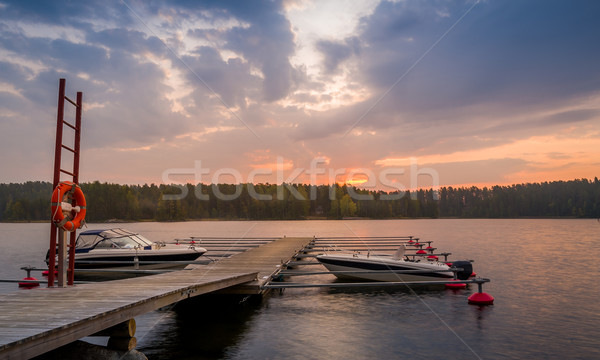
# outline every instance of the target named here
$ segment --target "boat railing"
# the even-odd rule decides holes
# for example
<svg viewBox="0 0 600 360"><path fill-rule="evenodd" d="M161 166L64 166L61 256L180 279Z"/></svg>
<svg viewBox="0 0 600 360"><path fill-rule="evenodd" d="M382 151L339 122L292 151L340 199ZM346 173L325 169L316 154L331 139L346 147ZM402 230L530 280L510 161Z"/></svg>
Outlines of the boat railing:
<svg viewBox="0 0 600 360"><path fill-rule="evenodd" d="M325 254L328 254L330 252L337 253L354 254L358 253L356 251L352 251L339 247L335 244L330 244L326 246L323 246L323 250Z"/></svg>
<svg viewBox="0 0 600 360"><path fill-rule="evenodd" d="M355 257L365 252L367 257L373 256L380 257L391 257L391 254L385 253L378 251L373 251L379 249L371 249L367 248L363 250L349 249L344 248L339 246L335 244L330 244L323 247L322 253L327 254L331 253L342 254L347 254L352 255ZM320 253L320 250L305 250L304 253L311 252L315 252ZM305 255L303 256L297 256L300 257L314 257L317 255Z"/></svg>

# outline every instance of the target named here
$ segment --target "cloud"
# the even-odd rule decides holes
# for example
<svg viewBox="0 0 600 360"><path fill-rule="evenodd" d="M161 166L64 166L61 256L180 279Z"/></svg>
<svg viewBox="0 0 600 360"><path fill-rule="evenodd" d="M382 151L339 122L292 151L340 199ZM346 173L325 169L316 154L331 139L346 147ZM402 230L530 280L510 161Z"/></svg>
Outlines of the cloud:
<svg viewBox="0 0 600 360"><path fill-rule="evenodd" d="M489 135L500 127L511 127L515 130L527 127L540 129L548 123L532 123L526 114L534 114L542 109L555 108L593 92L600 84L593 64L600 56L600 50L587 44L598 42L595 20L585 12L593 9L574 10L563 3L528 3L526 12L517 4L508 5L488 2L478 4L442 38L443 34L473 5L469 2L445 3L443 10L436 2L384 2L369 15L362 18L359 35L361 52L357 56L360 71L352 73L372 95L359 104L350 105L347 109L314 115L313 118L336 119L306 126L297 137L304 139L311 136L326 137L342 134L356 124L357 129L370 130L396 129L400 133L417 126L451 128L451 133L430 131L432 137L422 138L428 142L453 133L460 137L479 131ZM330 56L326 58L327 69L334 69L341 59L347 58L349 51L338 43L334 46L325 40L318 44ZM526 17L521 13L531 13L535 10L544 16ZM530 135L513 131L510 137ZM563 24L565 28L556 28L556 22ZM579 40L572 41L571 30ZM439 40L438 44L427 53L428 49ZM583 7L595 7L590 2ZM416 61L425 54L421 61Z"/></svg>
<svg viewBox="0 0 600 360"><path fill-rule="evenodd" d="M123 27L131 26L135 20L132 15L122 3L118 2L111 6L107 4L94 1L76 2L78 1L56 2L52 1L48 2L36 2L12 0L3 1L4 6L0 9L0 18L5 22L10 22L17 21L22 24L34 24L33 30L36 26L43 26L48 30L52 30L53 36L60 33L65 37L64 30L69 28L79 30L86 32L93 31L95 25L104 25L109 22L113 25L118 24Z"/></svg>
<svg viewBox="0 0 600 360"><path fill-rule="evenodd" d="M122 28L114 28L100 31L87 33L86 42L103 46L112 50L117 50L127 52L134 54L141 54L150 53L159 56L163 56L168 52L161 40L155 36L149 36L141 31Z"/></svg>
<svg viewBox="0 0 600 360"><path fill-rule="evenodd" d="M400 109L413 112L426 112L430 109L449 109L483 103L506 103L523 108L585 93L598 87L600 78L590 75L586 69L593 68L592 62L600 56L600 49L587 45L599 41L594 18L584 13L593 9L579 9L575 11L565 3L532 1L526 5L483 2L475 6L446 36L442 36L472 5L468 2L447 3L445 11L449 16L440 16L436 3L382 2L370 16L363 18L361 39L365 49L361 54L364 83L378 90L379 94L389 90L388 98L395 101L384 102L380 106L390 106L390 111ZM420 62L416 61L441 37L439 42ZM413 70L396 85L392 85L414 64ZM582 7L596 7L600 6L587 3ZM538 16L523 16L537 11ZM571 36L578 37L574 42Z"/></svg>
<svg viewBox="0 0 600 360"><path fill-rule="evenodd" d="M581 122L592 120L596 120L600 118L600 109L577 109L573 110L569 110L554 114L546 117L543 120L544 123L549 125L560 124L565 124Z"/></svg>
<svg viewBox="0 0 600 360"><path fill-rule="evenodd" d="M193 55L182 57L186 65L190 67L192 71L188 71L187 67L182 66L188 85L194 89L193 98L199 106L203 106L206 102L207 98L215 93L219 95L226 105L230 107L246 107L246 98L256 99L260 84L260 79L250 73L250 65L238 58L224 60L215 48L204 46L196 49Z"/></svg>
<svg viewBox="0 0 600 360"><path fill-rule="evenodd" d="M376 167L376 160L412 157L424 158L448 172L447 179L486 179L476 172L477 167L500 183L506 177L489 167L503 168L515 178L521 174L536 173L536 157L550 174L551 164L575 158L584 160L555 174L586 174L593 149L598 142L600 72L597 65L600 60L600 33L596 16L600 9L598 2L579 2L575 5L557 1L500 2L467 0L463 1L384 1L361 4L359 9L336 9L335 3L304 3L312 11L291 13L288 1L233 2L201 1L103 3L99 2L36 3L8 0L0 9L0 125L3 136L0 153L17 155L0 157L3 167L15 168L19 162L31 164L31 169L9 178L28 180L51 159L58 78L67 78L67 96L74 97L76 91L84 91L84 153L95 165L84 168L95 178L108 177L123 182L160 178L161 170L172 166L191 167L197 158L214 168L232 166L243 172L251 171L248 155L269 149L267 163L273 163L278 155L288 163L306 167L315 156L326 156L332 168ZM544 151L519 154L511 144L533 143L536 136L573 145L579 137L585 140L576 154L544 145ZM320 20L340 15L335 25L302 26L314 21L317 13ZM446 153L460 156L452 166L434 161ZM493 158L471 158L472 153L489 153L498 148ZM116 157L123 163L110 167ZM312 13L312 19L298 18Z"/></svg>
<svg viewBox="0 0 600 360"><path fill-rule="evenodd" d="M326 74L336 73L339 69L339 65L353 55L360 51L360 46L359 41L355 36L344 40L343 42L326 40L321 40L317 41L316 46L317 50L321 52L324 56L323 65Z"/></svg>
<svg viewBox="0 0 600 360"><path fill-rule="evenodd" d="M294 70L289 62L289 58L294 52L293 36L291 32L289 21L278 12L270 13L266 10L249 28L237 27L228 32L226 36L226 48L240 53L251 63L261 70L263 77L263 96L266 101L274 101L286 97L294 86L293 79Z"/></svg>
<svg viewBox="0 0 600 360"><path fill-rule="evenodd" d="M296 72L288 59L295 51L294 39L289 21L283 14L283 7L280 1L263 1L251 3L243 2L183 2L178 5L195 12L201 12L202 18L208 13L210 18L226 20L236 25L228 27L218 25L216 30L204 29L193 29L187 33L198 38L203 38L213 43L218 42L223 44L223 50L229 50L239 55L253 67L260 71L262 79L262 100L270 102L285 98L295 86Z"/></svg>

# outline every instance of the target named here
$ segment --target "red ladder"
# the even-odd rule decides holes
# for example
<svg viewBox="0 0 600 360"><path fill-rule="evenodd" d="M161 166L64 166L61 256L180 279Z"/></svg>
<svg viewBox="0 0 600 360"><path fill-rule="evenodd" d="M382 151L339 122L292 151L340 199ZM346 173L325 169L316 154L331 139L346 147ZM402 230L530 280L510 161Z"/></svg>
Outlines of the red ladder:
<svg viewBox="0 0 600 360"><path fill-rule="evenodd" d="M80 141L81 135L82 97L82 92L77 92L77 98L76 102L65 96L65 79L60 79L59 86L56 137L54 167L53 186L53 190L57 187L60 181L61 172L72 177L72 183L79 184ZM58 227L51 221L49 260L48 287L54 286L56 264L55 263ZM76 231L71 231L69 245L71 249L68 254L67 285L72 285L74 278L74 261L75 251ZM64 111L65 99L76 108L75 121L75 125L70 124L64 120ZM72 171L68 171L62 168L61 162L62 156L62 148L73 154L73 164ZM74 131L74 149L63 144L63 129L65 124ZM58 286L64 286L64 264L59 261L58 267L59 277Z"/></svg>

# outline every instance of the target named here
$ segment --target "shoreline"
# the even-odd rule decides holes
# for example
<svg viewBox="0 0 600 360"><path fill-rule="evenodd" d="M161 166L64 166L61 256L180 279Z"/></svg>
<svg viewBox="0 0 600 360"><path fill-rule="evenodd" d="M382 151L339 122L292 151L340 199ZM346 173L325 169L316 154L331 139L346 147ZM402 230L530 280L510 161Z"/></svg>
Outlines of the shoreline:
<svg viewBox="0 0 600 360"><path fill-rule="evenodd" d="M117 219L105 221L91 221L86 223L93 224L116 224L137 223L152 222L163 223L212 221L216 222L239 221L246 221L250 222L255 221L313 221L317 220L321 221L325 220L330 221L349 221L372 220L480 220L527 220L544 219L553 220L566 219L596 220L600 221L600 219L589 217L561 216L548 217L523 216L523 217L439 217L434 218L428 217L416 217L410 218L406 217L396 218L378 218L356 217L337 219L333 219L325 217L313 217L301 219L259 219L231 218L227 219L223 218L185 219L181 220L160 221L152 219L132 220L117 220ZM49 223L51 220L20 220L8 221L2 220L0 223L8 224Z"/></svg>

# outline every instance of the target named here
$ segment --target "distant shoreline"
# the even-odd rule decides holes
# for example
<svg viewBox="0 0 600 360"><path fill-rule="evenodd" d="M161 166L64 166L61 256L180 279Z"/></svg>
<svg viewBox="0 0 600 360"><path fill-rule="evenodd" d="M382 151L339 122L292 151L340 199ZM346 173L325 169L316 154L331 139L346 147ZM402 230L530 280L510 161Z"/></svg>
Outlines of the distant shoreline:
<svg viewBox="0 0 600 360"><path fill-rule="evenodd" d="M137 223L152 222L163 223L186 222L216 222L239 221L257 222L258 221L321 221L325 220L330 221L346 221L369 220L456 220L527 220L544 219L551 220L568 219L595 220L595 218L586 218L571 216L540 217L530 216L525 216L521 217L486 217L440 217L436 218L424 217L407 218L409 217L395 218L373 218L357 217L338 219L329 219L325 217L314 217L303 219L290 219L286 220L278 219L247 219L243 218L235 219L216 218L194 219L160 221L152 219L134 220L121 220L88 222L88 224L118 224ZM16 220L14 221L0 221L0 223L8 224L49 223L49 220L34 220L30 221L24 220Z"/></svg>
<svg viewBox="0 0 600 360"><path fill-rule="evenodd" d="M383 192L336 184L331 186L325 185L288 184L284 186L272 184L218 184L208 187L188 184L185 191L175 185L155 185L133 186L94 182L80 184L87 203L86 220L120 222L124 219L139 221L205 221L209 219L217 221L232 220L381 219L460 218L600 218L600 180L596 177L593 181L585 179L506 186L459 188L447 187L414 191ZM0 221L20 222L24 220L47 221L50 215L48 199L52 191L50 183L29 182L24 184L0 184Z"/></svg>

